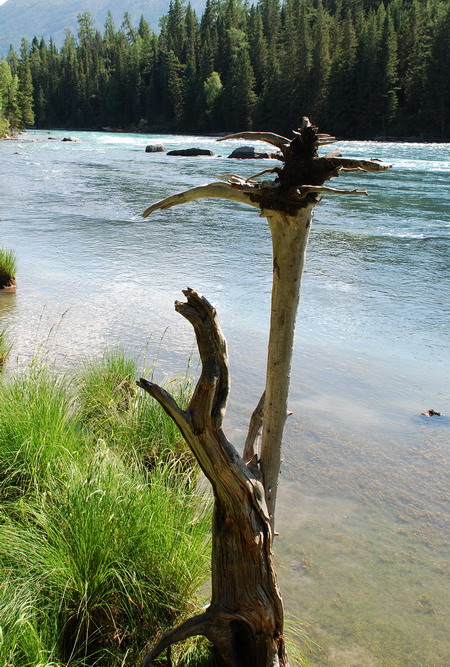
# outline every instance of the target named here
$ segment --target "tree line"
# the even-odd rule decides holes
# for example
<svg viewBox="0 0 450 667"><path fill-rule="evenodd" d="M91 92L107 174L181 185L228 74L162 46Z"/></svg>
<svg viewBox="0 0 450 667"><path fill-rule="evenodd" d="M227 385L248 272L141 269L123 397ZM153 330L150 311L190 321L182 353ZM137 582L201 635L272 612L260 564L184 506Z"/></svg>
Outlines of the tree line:
<svg viewBox="0 0 450 667"><path fill-rule="evenodd" d="M23 40L18 54L12 46L6 58L0 61L0 128L39 127L101 128L106 127L149 131L216 132L263 128L285 133L298 126L302 116L307 115L324 130L342 137L409 136L432 138L450 137L450 6L447 0L262 0L251 5L243 0L208 0L200 18L184 0L171 0L167 14L161 19L159 34L153 31L144 17L134 26L127 12L119 29L109 13L102 31L97 29L89 12L79 15L77 36L68 30L61 48L43 39Z"/></svg>

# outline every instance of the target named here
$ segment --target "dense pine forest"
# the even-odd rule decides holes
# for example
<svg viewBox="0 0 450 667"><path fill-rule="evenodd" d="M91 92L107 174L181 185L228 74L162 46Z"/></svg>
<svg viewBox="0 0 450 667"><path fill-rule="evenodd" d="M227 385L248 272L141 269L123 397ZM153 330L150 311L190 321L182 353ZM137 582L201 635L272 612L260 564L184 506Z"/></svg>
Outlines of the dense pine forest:
<svg viewBox="0 0 450 667"><path fill-rule="evenodd" d="M208 0L201 18L182 0L171 0L167 14L161 19L159 35L154 33L143 16L136 27L126 13L119 28L109 15L101 32L88 13L80 15L77 36L68 31L62 47L34 38L30 44L23 39L19 54L12 47L6 59L0 60L0 133L24 127L51 128L105 128L166 132L220 132L255 128L286 132L298 126L301 116L307 115L324 130L350 139L383 136L439 139L450 138L450 5L447 0L320 0L259 0L255 5L239 0Z"/></svg>

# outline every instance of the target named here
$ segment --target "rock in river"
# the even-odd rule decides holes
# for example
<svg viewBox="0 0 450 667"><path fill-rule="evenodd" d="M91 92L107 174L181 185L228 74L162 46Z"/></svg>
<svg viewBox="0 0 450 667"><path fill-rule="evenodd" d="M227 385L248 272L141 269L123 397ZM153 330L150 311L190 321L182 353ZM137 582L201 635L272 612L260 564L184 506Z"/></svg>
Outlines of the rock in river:
<svg viewBox="0 0 450 667"><path fill-rule="evenodd" d="M213 151L196 147L193 148L173 150L168 152L167 155L182 156L214 156Z"/></svg>
<svg viewBox="0 0 450 667"><path fill-rule="evenodd" d="M243 146L238 148L237 148L228 156L229 158L244 159L261 159L274 158L278 153L271 153L260 151L256 149L252 146Z"/></svg>
<svg viewBox="0 0 450 667"><path fill-rule="evenodd" d="M166 148L161 144L154 144L152 145L147 145L145 149L145 152L150 153L161 152L165 152Z"/></svg>

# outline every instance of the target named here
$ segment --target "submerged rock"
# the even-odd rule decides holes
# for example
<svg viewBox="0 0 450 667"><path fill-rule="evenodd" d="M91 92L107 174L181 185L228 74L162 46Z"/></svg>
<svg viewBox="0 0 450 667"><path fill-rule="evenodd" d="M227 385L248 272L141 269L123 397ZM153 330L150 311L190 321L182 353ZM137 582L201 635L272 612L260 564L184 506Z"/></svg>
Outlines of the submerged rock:
<svg viewBox="0 0 450 667"><path fill-rule="evenodd" d="M146 154L147 153L164 152L165 152L166 148L161 144L154 144L152 145L147 145L145 149Z"/></svg>
<svg viewBox="0 0 450 667"><path fill-rule="evenodd" d="M65 137L61 140L64 142L80 142L81 140L75 137L71 136L67 137Z"/></svg>
<svg viewBox="0 0 450 667"><path fill-rule="evenodd" d="M255 149L255 147L251 146L243 146L236 149L227 157L237 159L265 159L277 157L277 153L271 153Z"/></svg>

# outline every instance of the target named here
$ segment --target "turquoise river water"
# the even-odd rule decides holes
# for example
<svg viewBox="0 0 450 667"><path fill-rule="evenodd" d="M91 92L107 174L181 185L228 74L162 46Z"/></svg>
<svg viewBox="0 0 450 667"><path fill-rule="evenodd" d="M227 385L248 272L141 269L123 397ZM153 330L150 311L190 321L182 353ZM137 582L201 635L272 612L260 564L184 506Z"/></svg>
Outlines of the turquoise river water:
<svg viewBox="0 0 450 667"><path fill-rule="evenodd" d="M303 284L292 372L292 387L278 510L277 560L287 614L301 619L320 648L311 658L312 664L336 667L448 667L450 663L450 510L448 485L450 452L450 208L450 144L339 142L343 156L380 157L394 166L385 174L344 176L331 185L368 188L370 197L326 197L316 209ZM140 214L149 204L172 193L216 179L218 174L233 172L247 177L274 164L269 161L232 161L225 158L242 140L216 144L213 138L78 132L79 143L61 142L65 133L34 131L17 140L0 142L0 245L14 249L18 255L17 294L0 294L0 326L8 328L14 341L14 363L24 365L37 354L43 354L63 368L118 344L152 365L157 380L185 372L189 357L197 355L190 326L172 308L186 286L194 287L216 305L228 342L233 386L227 420L227 435L239 447L245 436L246 424L263 388L271 277L271 247L266 221L251 208L212 199L160 212L143 221ZM144 153L148 143L164 143L167 149L196 146L215 150L214 158L184 158ZM431 407L442 415L429 418L420 414Z"/></svg>

